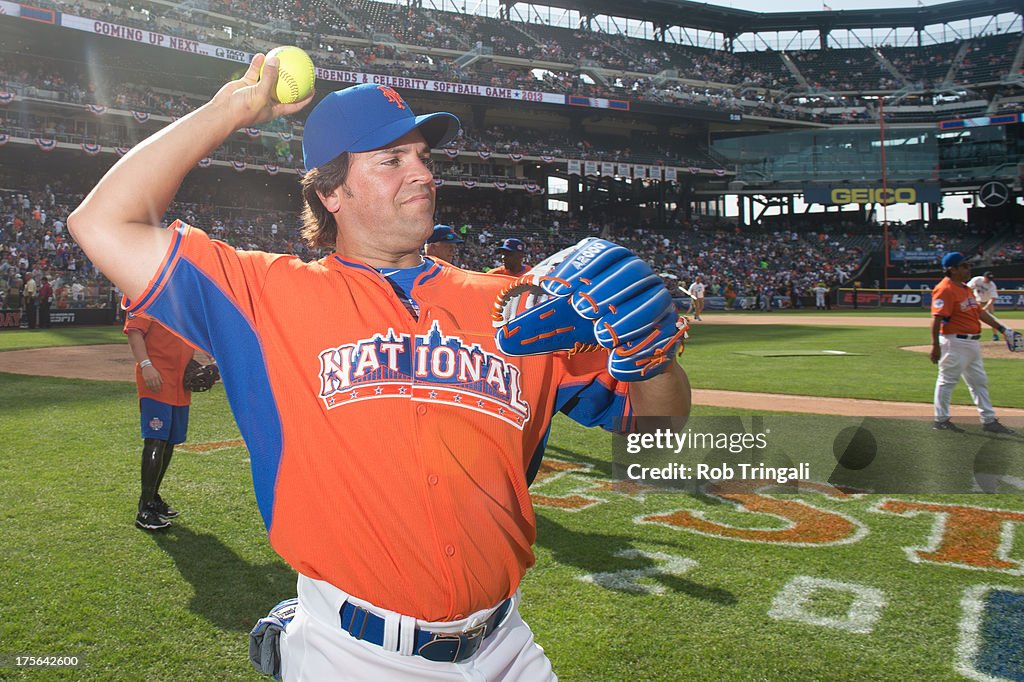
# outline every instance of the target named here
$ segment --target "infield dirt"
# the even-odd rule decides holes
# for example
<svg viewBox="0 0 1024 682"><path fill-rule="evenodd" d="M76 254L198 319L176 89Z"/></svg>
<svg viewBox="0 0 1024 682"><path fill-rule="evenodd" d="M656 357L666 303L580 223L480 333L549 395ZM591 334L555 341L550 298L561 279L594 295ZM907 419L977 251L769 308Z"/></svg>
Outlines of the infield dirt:
<svg viewBox="0 0 1024 682"><path fill-rule="evenodd" d="M100 345L63 347L56 355L50 348L0 352L0 372L40 376L49 376L93 380L134 381L134 362L126 345L106 344ZM931 403L919 403L728 391L707 389L693 389L693 400L696 405L739 409L852 416L932 416ZM804 316L781 314L721 314L708 317L694 325L711 324L775 324L851 326L927 327L927 317L862 317L847 315ZM1024 360L1024 354L1010 354L1004 344L983 343L985 357L1004 357ZM976 417L977 411L973 406L953 405L953 415L957 417ZM1000 415L1024 417L1024 409L1000 408ZM906 347L910 351L928 351L928 346Z"/></svg>

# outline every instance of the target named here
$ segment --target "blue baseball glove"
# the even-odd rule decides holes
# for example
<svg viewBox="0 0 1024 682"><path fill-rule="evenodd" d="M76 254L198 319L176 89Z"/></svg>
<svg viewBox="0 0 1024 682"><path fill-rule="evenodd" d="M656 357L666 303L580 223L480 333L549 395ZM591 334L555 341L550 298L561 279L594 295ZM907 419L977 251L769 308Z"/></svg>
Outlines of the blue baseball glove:
<svg viewBox="0 0 1024 682"><path fill-rule="evenodd" d="M513 281L498 295L493 315L497 347L506 355L530 355L564 351L572 353L602 349L609 351L608 372L620 381L641 381L656 375L665 369L681 350L688 328L686 320L680 316L661 278L643 261L626 248L602 239L587 238L545 260L524 276Z"/></svg>
<svg viewBox="0 0 1024 682"><path fill-rule="evenodd" d="M276 681L281 679L280 634L285 631L295 615L298 599L291 598L281 602L274 607L266 617L260 619L249 633L249 659L259 673L272 676Z"/></svg>

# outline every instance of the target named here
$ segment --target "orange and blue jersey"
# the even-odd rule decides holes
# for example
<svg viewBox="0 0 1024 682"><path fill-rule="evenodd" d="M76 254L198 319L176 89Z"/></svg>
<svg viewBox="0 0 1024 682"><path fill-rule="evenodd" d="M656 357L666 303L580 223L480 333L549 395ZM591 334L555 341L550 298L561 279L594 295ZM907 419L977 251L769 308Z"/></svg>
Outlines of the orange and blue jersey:
<svg viewBox="0 0 1024 682"><path fill-rule="evenodd" d="M189 406L191 393L183 387L183 375L188 362L193 358L194 349L177 335L156 321L145 315L131 313L127 317L124 326L125 335L130 330L138 331L144 337L148 357L162 378L162 386L160 391L151 391L142 378L142 370L136 364L135 375L139 399L148 398L173 406Z"/></svg>
<svg viewBox="0 0 1024 682"><path fill-rule="evenodd" d="M606 374L606 352L509 357L497 351L490 317L494 299L507 280L432 262L415 280L409 293L420 307L416 316L386 278L373 267L335 254L310 264L291 256L239 251L179 221L168 253L148 289L129 307L158 319L216 358L234 415L249 450L256 498L273 547L296 570L384 608L425 620L451 620L493 605L514 593L525 570L534 563L536 522L527 488L540 463L553 415L560 410L582 424L618 430L631 414L626 388Z"/></svg>
<svg viewBox="0 0 1024 682"><path fill-rule="evenodd" d="M979 316L980 306L976 300L971 289L965 285L945 276L932 291L932 300L931 311L933 317L941 317L940 334L979 334L981 330L981 324Z"/></svg>

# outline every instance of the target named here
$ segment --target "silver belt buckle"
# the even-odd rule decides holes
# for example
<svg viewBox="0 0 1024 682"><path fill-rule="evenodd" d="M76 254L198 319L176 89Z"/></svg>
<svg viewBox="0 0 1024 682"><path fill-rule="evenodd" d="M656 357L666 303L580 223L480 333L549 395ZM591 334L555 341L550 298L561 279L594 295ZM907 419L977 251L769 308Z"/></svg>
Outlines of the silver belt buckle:
<svg viewBox="0 0 1024 682"><path fill-rule="evenodd" d="M420 647L420 655L423 655L423 650L428 650L431 644L442 642L456 642L456 647L452 657L453 662L458 661L463 641L467 642L485 637L487 629L487 624L483 623L460 633L433 633L432 639Z"/></svg>
<svg viewBox="0 0 1024 682"><path fill-rule="evenodd" d="M478 637L482 638L486 636L487 627L487 623L485 622L479 625L469 629L461 633L468 641Z"/></svg>

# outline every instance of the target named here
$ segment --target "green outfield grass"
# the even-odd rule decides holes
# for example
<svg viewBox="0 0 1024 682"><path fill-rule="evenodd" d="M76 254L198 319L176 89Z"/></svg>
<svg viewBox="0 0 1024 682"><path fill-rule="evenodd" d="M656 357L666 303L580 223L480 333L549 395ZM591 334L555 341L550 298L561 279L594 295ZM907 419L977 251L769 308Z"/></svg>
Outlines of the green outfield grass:
<svg viewBox="0 0 1024 682"><path fill-rule="evenodd" d="M927 547L936 515L903 516L876 510L883 496L835 498L812 492L755 499L813 505L818 522L807 527L829 529L845 517L853 532L837 544L767 544L708 535L649 521L679 510L701 512L708 521L749 529L781 530L789 525L780 517L741 511L721 498L666 491L616 491L606 483L611 475L611 436L556 418L547 459L576 469L561 476L540 476L532 489L538 512L537 564L523 581L524 613L562 680L955 680L962 600L970 587L985 584L1024 590L1020 571L910 561L906 548ZM0 679L135 680L259 680L247 661L246 631L279 600L294 595L294 573L270 550L254 501L246 452L241 446L205 453L177 452L162 490L184 513L169 532L151 536L132 527L139 477L138 417L134 387L130 382L95 382L0 374L0 422L3 432L0 483L0 569L5 585L0 602L0 660L13 655L79 655L84 666L61 673L0 668ZM795 327L796 339L785 339L778 328L701 328L684 356L696 384L715 385L717 372L733 383L742 379L729 363L770 360L731 355L731 347L804 342L804 327ZM191 444L239 438L221 386L193 398ZM855 602L841 584L854 584L880 598L876 618L860 633L801 621L807 614L840 620ZM1024 513L1021 495L900 495L886 498L970 505ZM772 358L770 362L829 363L817 374L820 384L857 383L866 367L843 364L858 358ZM833 581L809 595L801 617L779 593L798 577ZM1018 523L1002 536L1007 561L1024 562L1024 533ZM960 538L969 557L984 555L980 535ZM91 332L61 339L96 343L97 335ZM1024 671L1019 652L1007 651L1006 661ZM25 343L0 333L0 342L19 348ZM929 383L934 377L931 364L922 368ZM568 511L574 500L593 505ZM722 413L697 406L694 414ZM771 372L747 366L746 373ZM890 372L912 372L901 365Z"/></svg>
<svg viewBox="0 0 1024 682"><path fill-rule="evenodd" d="M792 325L763 325L749 326L701 325L697 323L692 329L682 360L694 387L728 390L915 402L931 402L937 371L926 353L901 350L905 346L931 345L928 327L919 328ZM985 360L991 397L995 406L1024 407L1024 362L1014 359ZM758 357L736 354L740 351L773 350L834 350L861 354L845 356ZM970 404L970 396L962 381L954 393L954 403Z"/></svg>
<svg viewBox="0 0 1024 682"><path fill-rule="evenodd" d="M928 308L834 308L830 310L818 310L807 307L795 309L773 309L770 314L757 310L745 310L739 309L726 311L720 310L705 311L704 315L713 317L722 313L750 315L757 317L779 315L787 317L796 317L805 316L812 318L820 316L847 315L853 317L913 317L921 319L926 327L930 313ZM1024 310L998 310L997 317L1002 320L1015 320L1024 319Z"/></svg>
<svg viewBox="0 0 1024 682"><path fill-rule="evenodd" d="M124 342L124 335L120 326L109 326L107 327L61 327L48 329L5 331L0 333L0 351L68 345L84 345L114 343Z"/></svg>

